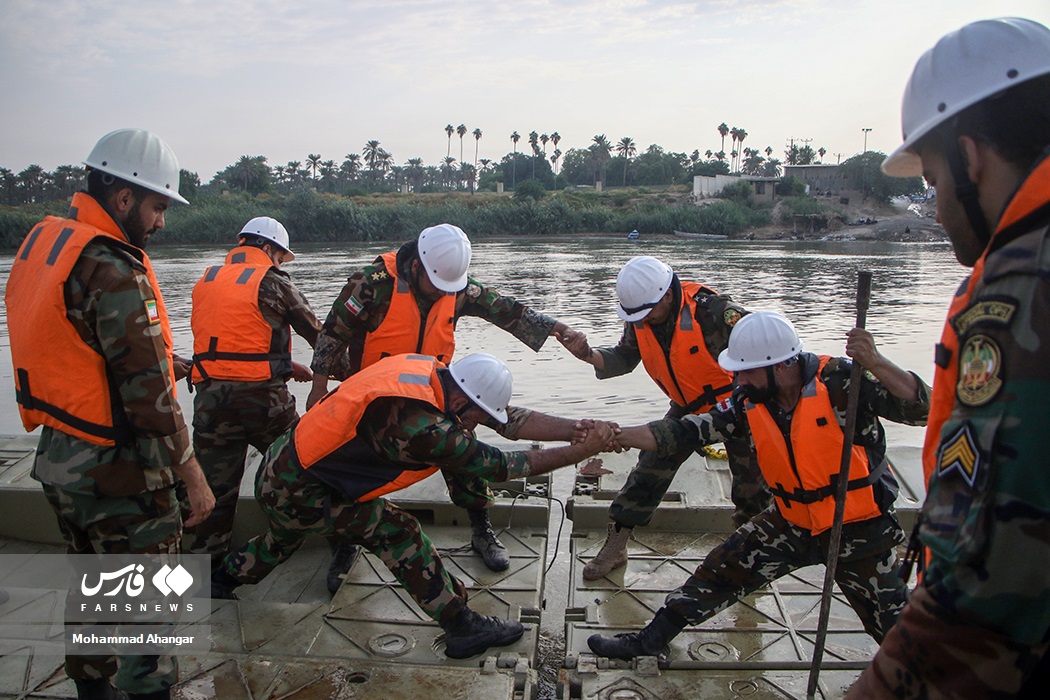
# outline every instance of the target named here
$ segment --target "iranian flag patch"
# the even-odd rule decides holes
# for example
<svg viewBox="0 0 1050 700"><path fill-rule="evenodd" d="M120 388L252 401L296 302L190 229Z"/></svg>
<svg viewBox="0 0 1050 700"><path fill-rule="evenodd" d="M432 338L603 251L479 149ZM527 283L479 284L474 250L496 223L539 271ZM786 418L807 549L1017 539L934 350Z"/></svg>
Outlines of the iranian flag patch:
<svg viewBox="0 0 1050 700"><path fill-rule="evenodd" d="M150 326L160 322L160 317L156 300L150 299L152 300L146 300L145 307Z"/></svg>
<svg viewBox="0 0 1050 700"><path fill-rule="evenodd" d="M350 296L348 300L345 303L345 307L352 315L356 316L363 310L363 305L354 296Z"/></svg>

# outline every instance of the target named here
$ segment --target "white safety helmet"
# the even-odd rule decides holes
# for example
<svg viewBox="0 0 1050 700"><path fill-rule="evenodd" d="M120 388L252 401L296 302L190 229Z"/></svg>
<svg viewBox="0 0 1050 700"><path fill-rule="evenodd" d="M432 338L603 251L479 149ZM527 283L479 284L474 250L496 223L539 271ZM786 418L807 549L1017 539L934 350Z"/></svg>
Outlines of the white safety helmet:
<svg viewBox="0 0 1050 700"><path fill-rule="evenodd" d="M93 169L112 175L149 190L167 196L177 203L190 204L179 193L180 168L174 152L162 139L146 130L129 128L110 132L99 140L83 163Z"/></svg>
<svg viewBox="0 0 1050 700"><path fill-rule="evenodd" d="M719 354L718 361L720 366L727 371L734 372L771 366L796 356L803 350L803 344L791 322L781 314L770 311L755 311L744 316L735 324L730 335L728 347Z"/></svg>
<svg viewBox="0 0 1050 700"><path fill-rule="evenodd" d="M510 401L512 392L512 376L508 367L500 360L494 356L486 353L474 353L454 362L450 367L451 376L470 400L502 424L507 423L507 407Z"/></svg>
<svg viewBox="0 0 1050 700"><path fill-rule="evenodd" d="M288 261L294 260L295 256L290 248L289 235L285 227L278 221L270 217L263 216L253 218L246 223L237 236L254 235L270 241L274 243L288 253Z"/></svg>
<svg viewBox="0 0 1050 700"><path fill-rule="evenodd" d="M636 256L628 261L617 275L616 290L619 301L617 315L626 322L632 322L644 319L663 297L670 287L674 273L668 265L651 256Z"/></svg>
<svg viewBox="0 0 1050 700"><path fill-rule="evenodd" d="M943 37L919 59L907 84L902 103L902 122L903 142L881 165L887 175L902 177L922 175L921 161L914 149L918 141L938 126L969 107L1006 89L1050 72L1050 29L1035 21L1019 18L1001 18L974 22Z"/></svg>
<svg viewBox="0 0 1050 700"><path fill-rule="evenodd" d="M424 229L419 235L417 245L420 260L432 284L441 291L455 293L463 290L467 284L467 271L471 260L472 250L470 242L466 235L459 227L446 223Z"/></svg>

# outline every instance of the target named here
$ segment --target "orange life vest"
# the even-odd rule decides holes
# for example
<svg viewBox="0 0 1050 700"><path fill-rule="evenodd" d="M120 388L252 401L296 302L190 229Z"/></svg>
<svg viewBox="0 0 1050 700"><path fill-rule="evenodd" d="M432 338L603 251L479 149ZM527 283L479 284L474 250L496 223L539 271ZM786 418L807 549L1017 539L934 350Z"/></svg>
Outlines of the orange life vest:
<svg viewBox="0 0 1050 700"><path fill-rule="evenodd" d="M442 365L433 357L422 355L398 355L386 358L348 378L302 416L294 430L293 444L300 467L313 470L320 480L335 487L356 501L366 501L403 489L433 474L439 467L395 462L379 455L358 436L358 425L365 411L374 400L383 397L401 397L424 401L444 412L445 397L437 371Z"/></svg>
<svg viewBox="0 0 1050 700"><path fill-rule="evenodd" d="M804 387L791 421L790 443L786 442L783 434L765 405L746 402L745 407L749 426L753 436L760 468L782 514L787 520L815 535L828 529L833 525L835 503L833 477L839 473L844 436L830 401L827 388L819 377L830 358L821 356L818 372ZM866 451L862 446L853 445L845 510L844 523L867 520L881 514L871 486L881 474L881 469L871 473Z"/></svg>
<svg viewBox="0 0 1050 700"><path fill-rule="evenodd" d="M418 353L432 356L444 363L449 363L454 353L455 345L454 333L456 294L444 295L430 307L425 320L421 316L418 302L407 281L397 275L396 252L389 252L379 257L385 265L388 273L394 280L394 288L388 311L377 330L367 333L361 359L361 368L368 367L383 357L407 353Z"/></svg>
<svg viewBox="0 0 1050 700"><path fill-rule="evenodd" d="M955 405L956 391L960 379L959 356L959 339L953 325L953 320L969 307L974 292L982 277L987 255L993 247L990 243L976 263L965 286L952 300L936 354L934 379L923 451L923 468L927 485L937 467L942 428L950 416ZM1046 193L1050 188L1050 158L1043 160L1024 181L1009 203L998 224L994 237L1046 203Z"/></svg>
<svg viewBox="0 0 1050 700"><path fill-rule="evenodd" d="M681 299L677 322L670 347L665 349L658 341L650 325L644 319L633 324L643 364L647 372L670 399L690 413L706 412L716 403L731 392L733 384L732 374L721 368L708 349L701 329L695 320L696 308L695 295L702 291L714 293L711 289L694 282L681 282Z"/></svg>
<svg viewBox="0 0 1050 700"><path fill-rule="evenodd" d="M291 370L291 334L287 325L280 329L273 329L265 319L259 307L259 290L261 282L273 263L264 250L251 246L239 246L228 253L224 265L209 267L193 289L191 323L194 339L194 359L191 378L194 383L207 378L251 382L290 375Z"/></svg>
<svg viewBox="0 0 1050 700"><path fill-rule="evenodd" d="M5 297L18 405L25 430L29 431L43 424L96 445L111 446L133 440L119 398L110 387L105 357L83 341L67 317L64 287L85 246L97 239L105 239L107 244L124 251L143 264L155 300L147 302L147 313L159 322L168 362L171 387L174 395L173 342L167 314L151 263L144 251L128 243L121 228L94 198L82 192L74 196L69 218L49 216L27 236L16 255L7 286Z"/></svg>

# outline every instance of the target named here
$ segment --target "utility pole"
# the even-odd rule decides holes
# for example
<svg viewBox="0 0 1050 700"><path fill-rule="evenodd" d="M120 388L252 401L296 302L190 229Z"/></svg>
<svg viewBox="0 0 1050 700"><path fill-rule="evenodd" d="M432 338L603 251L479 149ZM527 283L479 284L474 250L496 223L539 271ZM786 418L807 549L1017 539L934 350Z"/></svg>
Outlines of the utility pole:
<svg viewBox="0 0 1050 700"><path fill-rule="evenodd" d="M837 165L841 163L841 157L845 154L840 153L836 153L832 155L835 155L837 159Z"/></svg>
<svg viewBox="0 0 1050 700"><path fill-rule="evenodd" d="M862 152L866 153L867 151L867 140L868 132L872 131L872 128L862 128L862 132L864 133L864 151Z"/></svg>

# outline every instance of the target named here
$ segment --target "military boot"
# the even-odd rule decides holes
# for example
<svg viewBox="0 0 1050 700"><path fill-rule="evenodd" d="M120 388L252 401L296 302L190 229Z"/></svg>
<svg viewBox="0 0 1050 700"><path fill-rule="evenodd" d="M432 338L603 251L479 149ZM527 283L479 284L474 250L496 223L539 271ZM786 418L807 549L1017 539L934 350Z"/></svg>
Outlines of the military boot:
<svg viewBox="0 0 1050 700"><path fill-rule="evenodd" d="M356 563L363 551L362 547L345 541L339 541L329 540L329 544L332 551L332 559L326 577L326 585L328 590L333 595L338 591L345 577Z"/></svg>
<svg viewBox="0 0 1050 700"><path fill-rule="evenodd" d="M472 529L472 536L471 543L472 549L482 555L485 565L491 570L497 572L507 570L510 565L510 559L506 549L496 537L492 529L487 509L467 510L470 517Z"/></svg>
<svg viewBox="0 0 1050 700"><path fill-rule="evenodd" d="M239 600L237 596L232 590L242 584L222 566L213 568L211 576L211 599Z"/></svg>
<svg viewBox="0 0 1050 700"><path fill-rule="evenodd" d="M666 608L662 608L648 625L638 632L617 634L613 637L607 637L597 634L591 636L588 640L588 646L598 656L628 660L640 656L657 656L661 654L670 641L686 627L687 621L676 613Z"/></svg>
<svg viewBox="0 0 1050 700"><path fill-rule="evenodd" d="M464 605L458 614L446 625L442 625L445 633L446 656L456 659L462 659L477 655L494 646L506 646L519 640L523 634L524 628L520 622L489 616L483 616Z"/></svg>
<svg viewBox="0 0 1050 700"><path fill-rule="evenodd" d="M585 566L583 570L583 578L587 580L601 579L614 569L624 566L628 562L627 544L633 532L632 528L624 527L617 523L613 522L609 524L607 537L599 553L589 562Z"/></svg>
<svg viewBox="0 0 1050 700"><path fill-rule="evenodd" d="M102 678L98 679L75 679L74 682L76 687L78 700L127 700L128 695L122 691L112 686L108 678Z"/></svg>

